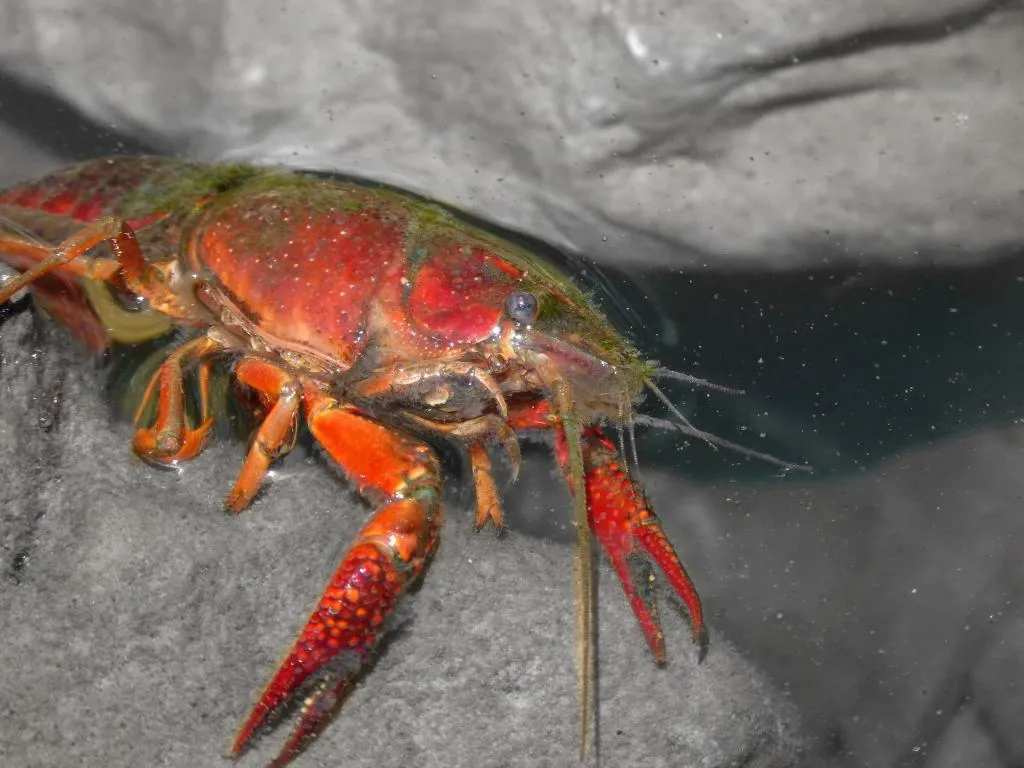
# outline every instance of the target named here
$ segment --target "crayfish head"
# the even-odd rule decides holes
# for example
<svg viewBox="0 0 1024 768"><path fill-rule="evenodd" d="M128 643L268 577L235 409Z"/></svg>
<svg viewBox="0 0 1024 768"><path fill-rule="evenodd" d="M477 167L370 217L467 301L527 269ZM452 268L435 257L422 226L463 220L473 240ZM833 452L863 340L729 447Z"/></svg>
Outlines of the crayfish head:
<svg viewBox="0 0 1024 768"><path fill-rule="evenodd" d="M540 333L533 329L507 330L520 358L534 371L552 394L559 385L570 393L571 408L577 420L583 424L603 422L621 423L629 419L634 405L655 369L653 364L625 354L616 357L614 363L577 343L570 342Z"/></svg>
<svg viewBox="0 0 1024 768"><path fill-rule="evenodd" d="M644 359L591 308L568 302L545 315L541 303L517 291L509 297L508 317L500 328L502 353L513 356L534 373L551 396L552 405L566 432L578 431L588 424L611 423L632 433L634 424L675 430L684 435L776 466L785 471L793 470L810 471L810 467L785 461L737 444L707 432L692 424L657 385L656 380L671 380L727 394L743 394L737 390L686 374L662 368L655 362ZM634 408L646 390L666 407L671 418L661 419L636 414ZM536 303L538 309L527 314L521 310L524 305L532 311Z"/></svg>
<svg viewBox="0 0 1024 768"><path fill-rule="evenodd" d="M551 396L555 410L571 409L573 420L583 424L610 422L621 424L629 419L634 405L656 370L656 365L644 360L639 354L582 295L573 297L562 290L546 290L547 286L524 281L519 289L510 293L506 302L506 317L497 329L498 345L502 357L514 360L533 374ZM556 389L568 393L568 401L559 408Z"/></svg>

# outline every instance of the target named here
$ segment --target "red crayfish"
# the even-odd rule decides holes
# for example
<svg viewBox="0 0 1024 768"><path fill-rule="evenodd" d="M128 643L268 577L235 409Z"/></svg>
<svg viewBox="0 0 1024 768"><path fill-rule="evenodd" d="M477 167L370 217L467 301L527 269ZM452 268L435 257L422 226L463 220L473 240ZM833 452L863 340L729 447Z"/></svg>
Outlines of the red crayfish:
<svg viewBox="0 0 1024 768"><path fill-rule="evenodd" d="M174 328L182 340L152 376L136 418L134 452L149 462L171 466L198 456L210 436L209 379L213 360L227 358L235 381L255 398L262 416L225 507L235 514L250 506L271 464L294 446L301 423L375 509L348 551L284 661L271 678L234 739L232 753L237 755L294 695L306 694L298 721L273 764L284 765L314 736L372 653L400 596L419 576L438 543L442 522L440 463L432 443L447 440L466 450L476 493L476 527L505 525L488 449L502 448L515 474L522 435L550 433L559 466L573 494L578 541L577 582L582 746L587 743L592 666L591 531L613 564L655 660L665 659L664 640L650 583L652 559L689 609L694 641L705 648L706 634L699 596L631 470L621 444L606 436L606 426L630 427L640 418L632 410L646 389L665 403L682 431L719 445L736 446L693 428L653 383L659 376L705 383L649 363L619 335L572 280L533 253L483 231L449 210L394 189L275 169L128 157L98 160L0 191L0 258L21 273L0 286L0 303L30 285L37 304L94 349L156 337ZM198 392L192 403L186 385Z"/></svg>

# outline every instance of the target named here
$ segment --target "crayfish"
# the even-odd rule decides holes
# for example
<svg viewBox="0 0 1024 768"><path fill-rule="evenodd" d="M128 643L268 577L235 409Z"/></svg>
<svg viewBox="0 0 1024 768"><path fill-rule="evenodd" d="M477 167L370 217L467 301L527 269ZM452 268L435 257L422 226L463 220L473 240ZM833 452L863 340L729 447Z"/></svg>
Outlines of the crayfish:
<svg viewBox="0 0 1024 768"><path fill-rule="evenodd" d="M475 527L505 526L490 449L504 451L514 476L520 461L520 438L537 433L550 436L558 466L572 494L577 535L576 577L581 749L587 748L594 671L591 533L612 563L655 661L665 661L665 643L651 586L652 560L688 608L694 642L706 649L707 635L699 596L631 469L622 434L643 418L634 409L645 391L668 406L676 429L716 445L739 447L694 428L654 383L661 377L706 384L648 361L616 331L572 279L535 254L479 228L455 212L400 190L278 169L125 157L93 161L0 192L0 258L21 273L0 286L0 303L30 286L36 306L64 323L81 341L98 350L174 333L177 342L148 384L136 417L133 451L152 464L174 466L199 456L211 437L210 374L214 361L228 361L233 379L259 405L261 416L225 507L238 514L251 504L273 463L293 448L302 425L374 509L288 652L241 726L230 750L237 756L297 694L305 694L300 716L273 765L287 764L315 736L373 653L399 598L418 578L438 545L443 518L438 440L456 445L467 455L476 498Z"/></svg>

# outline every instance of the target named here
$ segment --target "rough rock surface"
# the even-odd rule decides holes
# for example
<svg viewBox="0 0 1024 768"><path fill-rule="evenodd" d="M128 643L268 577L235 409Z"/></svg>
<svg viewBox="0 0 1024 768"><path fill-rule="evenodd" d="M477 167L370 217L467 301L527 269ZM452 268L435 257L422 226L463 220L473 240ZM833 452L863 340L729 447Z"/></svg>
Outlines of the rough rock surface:
<svg viewBox="0 0 1024 768"><path fill-rule="evenodd" d="M25 311L0 325L0 548L4 578L0 583L0 752L5 766L210 766L226 753L230 738L316 599L368 512L320 461L295 453L286 461L261 499L236 519L220 507L242 457L241 444L216 444L179 475L152 469L130 455L130 426L113 421L103 399L103 375L76 351L67 336ZM338 718L295 767L343 763L347 766L538 766L572 764L578 755L571 545L529 535L530 515L569 521L565 493L543 461L526 468L514 515L519 530L504 539L472 532L472 514L453 484L443 544L423 585L403 606L395 635ZM705 662L699 665L680 612L665 611L672 663L662 670L653 665L623 594L606 569L601 582L601 753L606 765L643 767L689 765L793 766L800 739L795 707L721 636ZM238 763L241 767L263 765L286 733L281 727Z"/></svg>
<svg viewBox="0 0 1024 768"><path fill-rule="evenodd" d="M610 765L786 765L1010 768L1024 764L1021 525L1024 273L1013 262L961 272L927 270L907 275L801 273L805 267L974 264L1019 251L1021 241L1022 3L957 0L823 4L808 2L482 2L303 4L302 13L268 2L8 1L0 14L0 185L96 153L152 149L332 168L412 186L631 272L640 343L669 364L750 390L748 399L686 399L703 425L819 467L817 478L765 479L721 455L642 434L641 455L652 498L706 598L715 644L705 665L694 665L681 619L669 622L670 668L653 670L617 586L601 582L603 747ZM57 334L20 313L0 321L0 571L0 763L21 768L58 764L187 766L212 763L365 513L322 465L296 454L250 513L230 520L217 510L241 453L239 445L218 445L180 477L151 471L129 457L127 426L109 420L97 395L99 375ZM575 750L569 575L563 497L541 454L508 502L515 533L503 542L470 534L465 499L454 498L443 550L385 654L305 764L541 765L566 763ZM280 730L241 763L255 766L283 736Z"/></svg>
<svg viewBox="0 0 1024 768"><path fill-rule="evenodd" d="M1017 249L1024 227L1020 210L1024 157L1015 147L1024 129L1024 7L1018 0L876 0L825 7L812 0L741 0L674 3L628 0L597 3L568 0L305 3L300 9L271 0L100 2L9 0L0 7L0 69L59 93L97 120L192 154L254 158L350 172L411 186L564 246L616 263L657 263L689 268L800 267L871 261L888 264L973 263Z"/></svg>

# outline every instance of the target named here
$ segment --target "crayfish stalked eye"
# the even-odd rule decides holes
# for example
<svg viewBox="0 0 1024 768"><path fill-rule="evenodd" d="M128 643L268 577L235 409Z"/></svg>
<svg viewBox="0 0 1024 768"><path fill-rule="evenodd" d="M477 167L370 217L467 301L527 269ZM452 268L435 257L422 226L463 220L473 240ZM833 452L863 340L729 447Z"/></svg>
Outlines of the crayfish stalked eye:
<svg viewBox="0 0 1024 768"><path fill-rule="evenodd" d="M506 300L506 311L511 318L521 323L528 324L536 320L539 309L539 302L536 296L529 292L516 290L510 293Z"/></svg>

